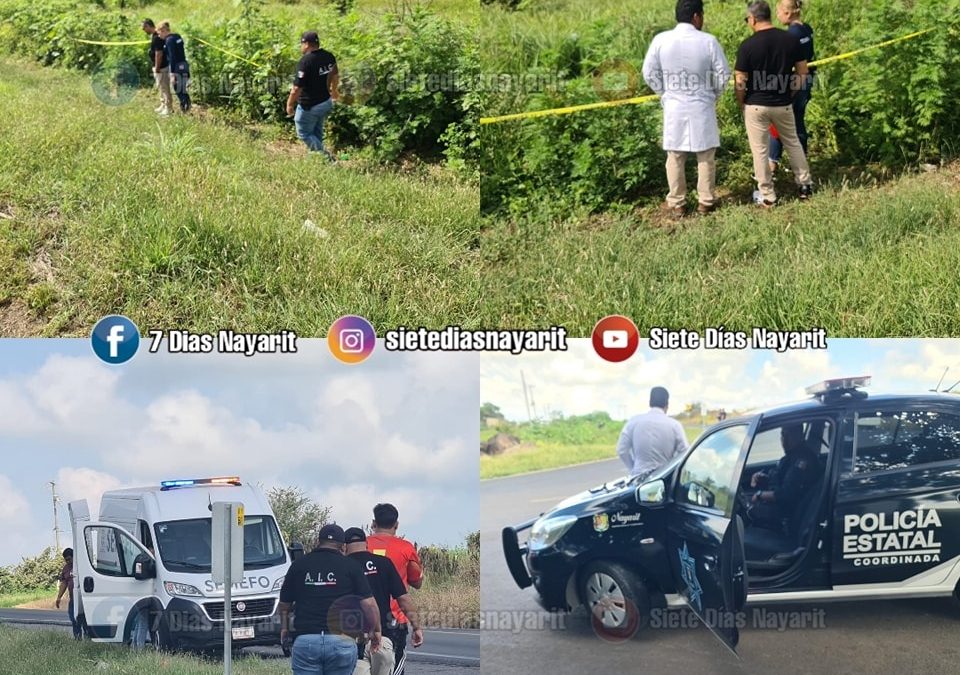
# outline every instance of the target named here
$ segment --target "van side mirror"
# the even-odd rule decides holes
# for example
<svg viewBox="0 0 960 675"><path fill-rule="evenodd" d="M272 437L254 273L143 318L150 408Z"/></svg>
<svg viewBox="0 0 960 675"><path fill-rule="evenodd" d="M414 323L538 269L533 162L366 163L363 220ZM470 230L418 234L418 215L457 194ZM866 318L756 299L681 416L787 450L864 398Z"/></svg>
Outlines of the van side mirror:
<svg viewBox="0 0 960 675"><path fill-rule="evenodd" d="M288 551L290 555L292 561L295 561L304 555L305 550L303 544L299 542L292 542L288 547Z"/></svg>
<svg viewBox="0 0 960 675"><path fill-rule="evenodd" d="M687 497L687 501L692 504L709 508L713 508L715 504L715 496L714 492L705 486L692 480L688 485Z"/></svg>
<svg viewBox="0 0 960 675"><path fill-rule="evenodd" d="M665 485L663 479L659 479L654 481L640 485L635 492L635 498L638 504L643 505L653 505L665 503Z"/></svg>
<svg viewBox="0 0 960 675"><path fill-rule="evenodd" d="M156 578L156 565L154 560L148 553L141 553L134 559L134 578L137 580L146 580Z"/></svg>

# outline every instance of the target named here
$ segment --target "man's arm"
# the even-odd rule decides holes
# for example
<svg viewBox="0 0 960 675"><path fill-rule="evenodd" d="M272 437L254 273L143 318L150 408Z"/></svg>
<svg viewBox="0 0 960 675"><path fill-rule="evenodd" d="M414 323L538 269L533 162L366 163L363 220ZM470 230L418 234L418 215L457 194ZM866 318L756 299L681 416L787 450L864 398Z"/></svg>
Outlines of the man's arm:
<svg viewBox="0 0 960 675"><path fill-rule="evenodd" d="M380 615L379 608L376 601L373 597L368 597L361 600L360 604L361 610L364 615L365 625L374 626L370 636L370 647L372 652L379 651L381 644L382 629L380 621Z"/></svg>
<svg viewBox="0 0 960 675"><path fill-rule="evenodd" d="M330 96L334 102L339 102L339 73L336 64L334 64L328 78L328 85Z"/></svg>
<svg viewBox="0 0 960 675"><path fill-rule="evenodd" d="M59 608L61 600L67 589L67 585L66 581L61 578L59 584L58 593L56 598L55 607Z"/></svg>
<svg viewBox="0 0 960 675"><path fill-rule="evenodd" d="M412 552L407 563L407 576L408 584L412 587L419 590L422 586L424 578L422 562L416 549L411 545Z"/></svg>
<svg viewBox="0 0 960 675"><path fill-rule="evenodd" d="M737 70L735 73L735 93L741 112L745 109L746 102L747 86L749 75L745 72Z"/></svg>
<svg viewBox="0 0 960 675"><path fill-rule="evenodd" d="M809 68L807 60L797 61L795 68L795 73L791 81L791 92L794 97L801 90L809 74Z"/></svg>
<svg viewBox="0 0 960 675"><path fill-rule="evenodd" d="M633 471L633 464L631 432L632 428L629 420L624 426L619 437L617 445L617 454L626 467L629 473Z"/></svg>
<svg viewBox="0 0 960 675"><path fill-rule="evenodd" d="M675 429L675 440L674 457L684 454L689 448L689 444L686 437L686 433L681 423L674 420L676 422Z"/></svg>
<svg viewBox="0 0 960 675"><path fill-rule="evenodd" d="M646 54L642 70L643 77L648 86L657 94L662 96L664 89L662 66L659 54L659 49L658 42L655 37Z"/></svg>
<svg viewBox="0 0 960 675"><path fill-rule="evenodd" d="M395 597L402 610L409 620L413 632L412 637L412 644L415 648L421 646L423 642L423 632L419 620L415 603L408 593L404 593L402 596Z"/></svg>
<svg viewBox="0 0 960 675"><path fill-rule="evenodd" d="M286 104L286 111L288 116L293 116L295 113L297 103L299 99L302 88L297 85L293 85Z"/></svg>

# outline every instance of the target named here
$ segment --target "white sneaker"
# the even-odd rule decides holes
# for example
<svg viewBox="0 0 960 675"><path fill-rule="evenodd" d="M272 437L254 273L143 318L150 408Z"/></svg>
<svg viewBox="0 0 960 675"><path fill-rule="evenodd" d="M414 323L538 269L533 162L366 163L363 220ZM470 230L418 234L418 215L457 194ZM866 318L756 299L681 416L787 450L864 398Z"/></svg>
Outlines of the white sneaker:
<svg viewBox="0 0 960 675"><path fill-rule="evenodd" d="M171 112L168 108L162 108L158 110L159 115L162 116L168 116L172 113Z"/></svg>
<svg viewBox="0 0 960 675"><path fill-rule="evenodd" d="M161 113L164 109L165 111L165 106L163 105L160 106L155 109L156 114L157 113Z"/></svg>

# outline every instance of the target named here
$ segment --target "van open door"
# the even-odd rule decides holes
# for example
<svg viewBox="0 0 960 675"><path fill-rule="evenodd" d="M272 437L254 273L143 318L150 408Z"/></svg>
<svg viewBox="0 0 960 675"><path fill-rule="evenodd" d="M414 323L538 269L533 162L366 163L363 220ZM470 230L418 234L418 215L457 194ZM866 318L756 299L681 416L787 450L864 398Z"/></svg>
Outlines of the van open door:
<svg viewBox="0 0 960 675"><path fill-rule="evenodd" d="M154 596L155 564L153 556L127 531L115 524L90 521L86 500L69 503L74 545L74 566L78 617L82 611L88 635L95 641L108 642L125 642L129 637L135 615Z"/></svg>
<svg viewBox="0 0 960 675"><path fill-rule="evenodd" d="M759 421L755 419L750 422L733 423L718 429L702 439L690 453L679 471L667 517L667 548L672 572L680 594L703 623L734 653L739 639L740 612L745 604L747 592L747 576L742 519L735 513L738 484L749 445Z"/></svg>

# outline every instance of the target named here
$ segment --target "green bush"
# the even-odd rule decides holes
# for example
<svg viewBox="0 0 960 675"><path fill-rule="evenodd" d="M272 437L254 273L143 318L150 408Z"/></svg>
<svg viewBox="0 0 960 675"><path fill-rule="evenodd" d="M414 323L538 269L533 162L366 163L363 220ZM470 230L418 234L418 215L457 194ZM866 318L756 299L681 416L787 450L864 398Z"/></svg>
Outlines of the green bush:
<svg viewBox="0 0 960 675"><path fill-rule="evenodd" d="M30 558L25 558L17 565L0 568L0 594L15 593L50 588L56 585L63 565L63 560L60 554L50 546L38 555Z"/></svg>

